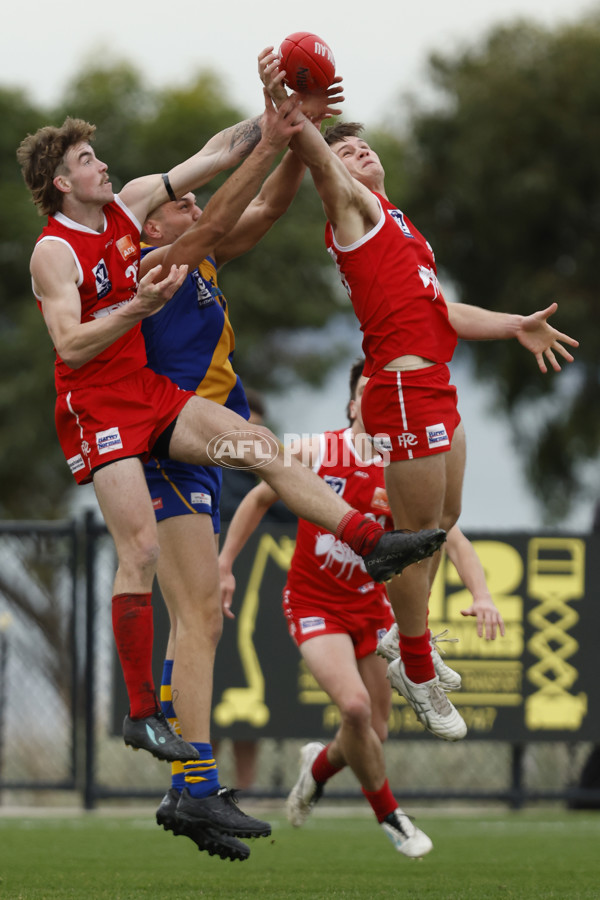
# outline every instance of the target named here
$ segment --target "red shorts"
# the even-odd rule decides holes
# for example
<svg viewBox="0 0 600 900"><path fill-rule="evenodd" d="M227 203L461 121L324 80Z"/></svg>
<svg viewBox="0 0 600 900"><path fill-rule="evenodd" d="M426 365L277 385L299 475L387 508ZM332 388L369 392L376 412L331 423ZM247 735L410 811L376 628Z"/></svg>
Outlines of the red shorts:
<svg viewBox="0 0 600 900"><path fill-rule="evenodd" d="M374 446L387 462L410 459L436 454L450 450L453 434L461 419L457 409L457 394L455 386L450 384L450 371L445 363L424 368L406 371L380 370L370 377L365 387L361 404L362 416L366 432L372 436Z"/></svg>
<svg viewBox="0 0 600 900"><path fill-rule="evenodd" d="M122 458L138 456L145 462L158 437L175 418L194 393L182 390L167 378L145 367L113 383L104 386L78 389L57 395L55 419L58 438L70 469L78 484L90 483L95 468Z"/></svg>
<svg viewBox="0 0 600 900"><path fill-rule="evenodd" d="M348 634L352 640L356 658L361 659L375 652L378 642L394 623L395 619L384 589L376 589L364 596L364 603L346 605L343 600L335 600L329 599L320 603L318 599L306 599L294 594L286 587L283 594L283 609L287 620L289 633L297 646L312 638L329 634Z"/></svg>

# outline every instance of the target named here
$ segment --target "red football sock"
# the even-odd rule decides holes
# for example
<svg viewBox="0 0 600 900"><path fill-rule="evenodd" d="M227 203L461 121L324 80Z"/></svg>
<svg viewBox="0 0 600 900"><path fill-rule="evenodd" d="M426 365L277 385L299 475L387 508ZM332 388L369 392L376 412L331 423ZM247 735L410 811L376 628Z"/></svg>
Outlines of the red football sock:
<svg viewBox="0 0 600 900"><path fill-rule="evenodd" d="M400 633L399 638L400 655L402 659L407 677L414 683L422 683L435 678L435 671L431 657L430 633L428 629L422 636L407 636Z"/></svg>
<svg viewBox="0 0 600 900"><path fill-rule="evenodd" d="M361 788L364 795L371 806L379 823L380 823L391 813L398 807L398 805L390 789L387 778L380 789L376 791L368 791L364 788Z"/></svg>
<svg viewBox="0 0 600 900"><path fill-rule="evenodd" d="M115 595L112 599L112 615L113 631L129 699L130 715L133 719L143 718L156 712L159 708L154 687L152 669L153 621L153 612L151 602L151 593L143 594L126 594Z"/></svg>
<svg viewBox="0 0 600 900"><path fill-rule="evenodd" d="M346 542L358 555L365 556L373 551L383 532L382 526L355 510L350 510L341 520L335 532L335 537Z"/></svg>
<svg viewBox="0 0 600 900"><path fill-rule="evenodd" d="M328 745L320 752L313 763L312 770L313 777L317 783L324 783L344 767L336 767L331 764L327 755Z"/></svg>

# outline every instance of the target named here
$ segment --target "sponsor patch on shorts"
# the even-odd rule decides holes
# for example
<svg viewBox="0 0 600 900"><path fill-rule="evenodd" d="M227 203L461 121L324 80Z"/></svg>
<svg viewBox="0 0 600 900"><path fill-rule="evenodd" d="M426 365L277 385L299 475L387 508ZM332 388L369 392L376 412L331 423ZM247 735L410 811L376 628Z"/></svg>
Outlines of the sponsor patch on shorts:
<svg viewBox="0 0 600 900"><path fill-rule="evenodd" d="M85 463L83 458L81 454L78 454L66 460L72 474L74 474L84 468L85 468Z"/></svg>
<svg viewBox="0 0 600 900"><path fill-rule="evenodd" d="M210 494L203 492L192 492L190 496L190 501L192 505L206 505L212 509L212 499Z"/></svg>
<svg viewBox="0 0 600 900"><path fill-rule="evenodd" d="M435 425L426 426L427 439L429 448L445 446L450 446L450 441L446 429L443 423L439 423Z"/></svg>
<svg viewBox="0 0 600 900"><path fill-rule="evenodd" d="M152 505L154 510L159 510L163 508L163 502L162 497L158 497L156 498L152 498Z"/></svg>
<svg viewBox="0 0 600 900"><path fill-rule="evenodd" d="M123 448L123 446L118 426L101 432L96 432L96 441L99 455Z"/></svg>
<svg viewBox="0 0 600 900"><path fill-rule="evenodd" d="M311 616L313 617L305 617L300 619L300 630L302 634L307 634L325 629L325 620L321 617Z"/></svg>

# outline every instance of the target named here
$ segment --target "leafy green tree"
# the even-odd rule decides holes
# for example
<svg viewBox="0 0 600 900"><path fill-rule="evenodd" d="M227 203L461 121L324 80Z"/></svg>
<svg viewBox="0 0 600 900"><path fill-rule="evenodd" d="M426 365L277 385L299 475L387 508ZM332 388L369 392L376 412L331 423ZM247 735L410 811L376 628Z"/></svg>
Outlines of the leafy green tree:
<svg viewBox="0 0 600 900"><path fill-rule="evenodd" d="M485 43L453 57L432 55L428 71L442 101L434 107L417 104L411 116L403 202L412 218L433 243L443 278L455 284L460 300L496 310L527 313L559 302L555 325L581 341L574 365L559 376L539 376L531 357L514 342L471 344L479 377L491 383L497 407L510 421L515 441L537 495L549 518L559 520L580 491L586 490L586 462L597 459L600 439L600 331L597 327L597 260L600 243L600 19L593 17L579 25L548 31L524 22L493 30Z"/></svg>

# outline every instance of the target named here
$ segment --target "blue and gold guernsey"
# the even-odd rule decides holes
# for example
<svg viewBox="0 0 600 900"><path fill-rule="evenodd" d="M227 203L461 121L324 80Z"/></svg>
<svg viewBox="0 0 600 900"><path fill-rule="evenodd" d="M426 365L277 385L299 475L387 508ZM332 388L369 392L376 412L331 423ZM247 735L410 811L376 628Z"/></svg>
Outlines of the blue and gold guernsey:
<svg viewBox="0 0 600 900"><path fill-rule="evenodd" d="M234 371L232 362L235 344L234 334L229 318L226 299L218 285L216 265L212 258L207 257L198 268L189 273L181 287L174 296L158 313L143 320L142 325L149 367L173 380L177 385L229 408L246 418L250 415L248 405L241 381ZM217 467L200 467L165 459L152 458L145 466L145 473L157 520L185 514L206 513L212 516L215 533L220 531L219 506L221 483L221 470ZM154 248L142 246L142 257Z"/></svg>

